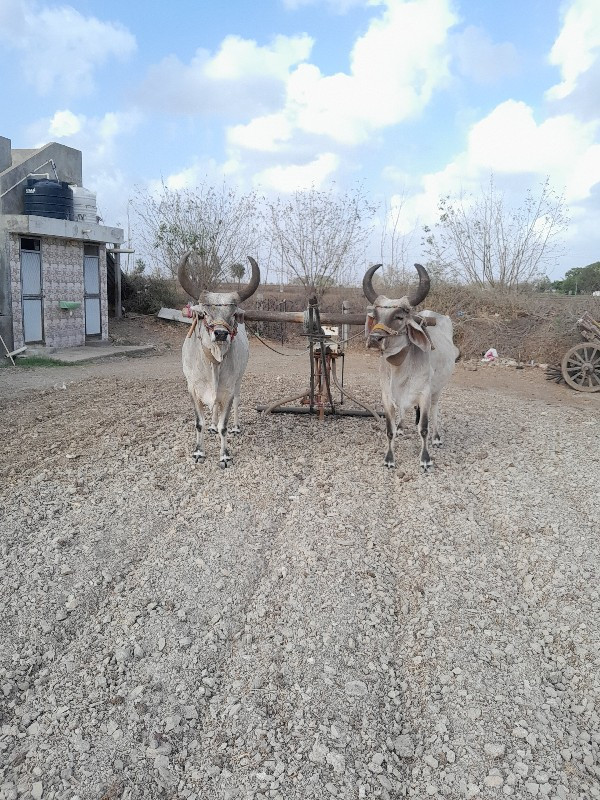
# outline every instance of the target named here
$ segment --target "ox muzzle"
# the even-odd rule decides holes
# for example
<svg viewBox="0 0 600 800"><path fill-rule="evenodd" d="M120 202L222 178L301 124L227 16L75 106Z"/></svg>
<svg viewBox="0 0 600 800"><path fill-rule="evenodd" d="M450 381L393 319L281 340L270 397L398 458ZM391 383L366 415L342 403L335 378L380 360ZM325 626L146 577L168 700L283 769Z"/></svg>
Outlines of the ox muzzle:
<svg viewBox="0 0 600 800"><path fill-rule="evenodd" d="M377 334L370 334L367 341L367 348L375 348L380 349L386 334L381 334L375 333Z"/></svg>
<svg viewBox="0 0 600 800"><path fill-rule="evenodd" d="M232 326L222 319L214 322L209 322L205 317L204 321L204 325L208 332L211 336L213 341L219 343L224 343L231 339L232 342L235 337L237 332L237 322Z"/></svg>
<svg viewBox="0 0 600 800"><path fill-rule="evenodd" d="M216 328L213 330L214 340L217 342L226 342L230 334L228 330L224 328Z"/></svg>
<svg viewBox="0 0 600 800"><path fill-rule="evenodd" d="M367 341L367 348L374 348L381 349L384 340L389 336L393 336L398 335L398 331L395 330L382 323L376 323L370 328Z"/></svg>

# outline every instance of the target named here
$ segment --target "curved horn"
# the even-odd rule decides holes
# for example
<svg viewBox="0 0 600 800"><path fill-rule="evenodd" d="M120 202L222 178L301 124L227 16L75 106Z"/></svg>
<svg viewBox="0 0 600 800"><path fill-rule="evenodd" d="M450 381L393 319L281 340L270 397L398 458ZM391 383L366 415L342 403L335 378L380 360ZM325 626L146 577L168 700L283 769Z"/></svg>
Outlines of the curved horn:
<svg viewBox="0 0 600 800"><path fill-rule="evenodd" d="M196 301L199 299L200 293L200 289L197 282L189 274L187 270L187 262L192 250L188 250L180 260L177 271L177 275L179 282L188 295Z"/></svg>
<svg viewBox="0 0 600 800"><path fill-rule="evenodd" d="M428 294L430 289L430 279L428 273L424 267L419 264L414 264L415 267L419 275L419 286L408 296L408 300L411 307L415 307L421 303L422 303Z"/></svg>
<svg viewBox="0 0 600 800"><path fill-rule="evenodd" d="M372 305L375 301L376 297L378 296L374 289L372 285L372 279L374 274L383 264L378 264L373 266L368 269L364 276L362 285L364 294Z"/></svg>
<svg viewBox="0 0 600 800"><path fill-rule="evenodd" d="M251 265L252 271L251 279L247 286L238 290L238 294L240 302L244 301L254 294L258 287L260 282L260 271L257 263L254 258L248 256L248 259Z"/></svg>

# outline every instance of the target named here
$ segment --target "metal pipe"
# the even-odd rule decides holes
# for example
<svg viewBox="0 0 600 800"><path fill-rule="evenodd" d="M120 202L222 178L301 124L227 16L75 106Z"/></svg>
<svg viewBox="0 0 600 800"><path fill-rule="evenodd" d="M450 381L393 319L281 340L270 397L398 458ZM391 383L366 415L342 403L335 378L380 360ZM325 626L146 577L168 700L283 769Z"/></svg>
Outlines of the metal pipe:
<svg viewBox="0 0 600 800"><path fill-rule="evenodd" d="M7 194L17 187L21 183L29 177L41 174L45 175L49 180L49 173L42 173L35 171L37 172L31 172L25 175L14 184L10 187L0 194L0 198L4 197ZM38 171L42 167L49 163L53 163L52 158L41 164L37 169Z"/></svg>
<svg viewBox="0 0 600 800"><path fill-rule="evenodd" d="M343 409L339 408L333 409L326 407L323 410L324 415L331 416L344 416L367 417L371 417L373 413L359 409ZM320 409L312 409L308 406L279 406L272 409L271 413L312 414L321 414ZM261 405L256 405L256 411L267 411L271 406ZM384 411L377 411L378 416L383 417Z"/></svg>
<svg viewBox="0 0 600 800"><path fill-rule="evenodd" d="M268 413L274 413L278 407L286 403L303 398L308 396L310 392L310 389L306 389L300 394L296 394L292 396L285 398L279 399L268 405L264 405L260 407L257 406L257 410L265 411L263 412Z"/></svg>
<svg viewBox="0 0 600 800"><path fill-rule="evenodd" d="M339 390L343 399L344 394L370 414L378 421L379 421L378 413L368 405L360 401L340 385L337 378L335 360L332 360L332 377L335 384Z"/></svg>

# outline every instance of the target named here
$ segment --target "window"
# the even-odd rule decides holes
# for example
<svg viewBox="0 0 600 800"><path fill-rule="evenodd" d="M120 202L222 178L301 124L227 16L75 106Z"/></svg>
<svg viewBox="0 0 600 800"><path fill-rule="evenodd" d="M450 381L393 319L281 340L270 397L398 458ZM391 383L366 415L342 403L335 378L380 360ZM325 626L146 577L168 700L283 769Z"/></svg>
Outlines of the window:
<svg viewBox="0 0 600 800"><path fill-rule="evenodd" d="M25 238L21 238L21 251L31 251L40 252L40 239Z"/></svg>

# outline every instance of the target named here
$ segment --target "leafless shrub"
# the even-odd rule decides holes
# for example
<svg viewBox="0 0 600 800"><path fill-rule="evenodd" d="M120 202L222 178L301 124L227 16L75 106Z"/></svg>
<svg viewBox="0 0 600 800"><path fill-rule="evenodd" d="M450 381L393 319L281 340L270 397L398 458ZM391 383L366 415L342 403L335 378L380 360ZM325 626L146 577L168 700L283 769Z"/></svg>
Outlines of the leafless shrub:
<svg viewBox="0 0 600 800"><path fill-rule="evenodd" d="M134 204L136 237L152 266L175 277L179 260L187 250L191 250L190 264L193 275L202 289L211 288L221 281L235 275L238 280L239 266L245 265L247 256L257 254L259 242L259 202L256 194L239 195L224 184L219 189L204 183L194 190L172 190L163 184L159 194L141 193Z"/></svg>
<svg viewBox="0 0 600 800"><path fill-rule="evenodd" d="M339 193L332 187L325 190L313 189L299 190L293 193L289 199L278 199L267 203L266 219L267 237L272 241L274 251L290 281L296 281L303 286L307 294L314 293L320 298L336 284L345 280L363 261L364 248L372 228L371 220L376 209L367 199L361 188Z"/></svg>
<svg viewBox="0 0 600 800"><path fill-rule="evenodd" d="M442 197L439 204L439 219L434 228L425 227L425 252L434 267L440 268L446 276L459 282L483 287L516 288L524 283L533 281L553 261L563 246L561 237L568 225L568 217L563 198L552 189L547 178L537 194L530 189L519 207L510 206L503 193L498 190L491 174L489 183L477 197L463 195Z"/></svg>

